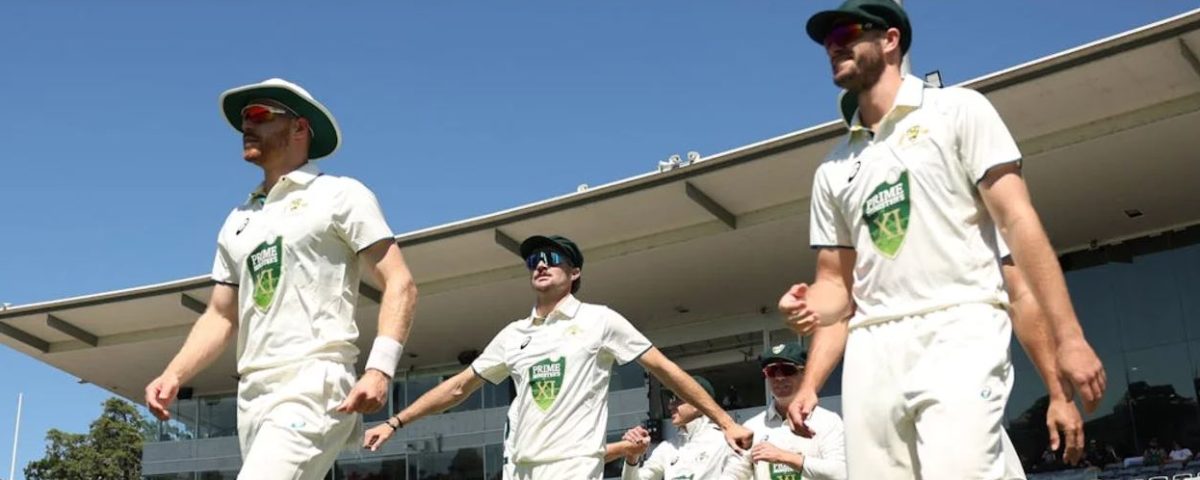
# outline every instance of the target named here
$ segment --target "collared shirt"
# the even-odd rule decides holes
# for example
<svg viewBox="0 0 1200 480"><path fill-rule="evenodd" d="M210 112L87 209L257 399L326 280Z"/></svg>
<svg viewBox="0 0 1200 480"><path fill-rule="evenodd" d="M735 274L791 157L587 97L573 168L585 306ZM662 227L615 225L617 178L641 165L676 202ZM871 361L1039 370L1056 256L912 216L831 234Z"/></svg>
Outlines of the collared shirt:
<svg viewBox="0 0 1200 480"><path fill-rule="evenodd" d="M996 228L978 192L977 185L993 167L1020 161L1020 151L997 112L981 93L961 88L929 88L917 77L905 77L892 107L873 133L858 122L858 115L849 116L849 133L819 167L815 176L811 201L810 242L813 247L853 248L856 252L853 293L856 309L851 328L967 303L1007 304L997 260L1000 256Z"/></svg>
<svg viewBox="0 0 1200 480"><path fill-rule="evenodd" d="M638 358L653 345L621 315L605 306L584 303L568 294L545 319L536 318L536 309L527 317L510 323L495 337L471 365L475 373L495 385L512 376L517 394L507 414L510 455L515 464L542 463L587 456L604 457L609 379L614 364L625 364Z"/></svg>
<svg viewBox="0 0 1200 480"><path fill-rule="evenodd" d="M238 286L239 323L238 327L237 368L240 374L316 358L345 363L356 363L358 329L354 319L360 275L357 253L380 240L391 239L393 235L372 192L354 179L321 174L315 164L309 163L283 176L268 192L257 189L245 203L230 212L219 234L212 276L217 282Z"/></svg>
<svg viewBox="0 0 1200 480"><path fill-rule="evenodd" d="M805 457L800 473L785 465L751 461L750 452L731 458L725 465L721 480L846 480L847 474L843 421L837 414L817 406L809 417L806 424L815 434L810 438L804 438L793 433L787 419L780 415L772 400L765 411L749 419L743 425L754 433L754 443L767 442L785 451L800 453Z"/></svg>
<svg viewBox="0 0 1200 480"><path fill-rule="evenodd" d="M641 465L630 465L623 460L622 480L720 480L723 467L730 457L736 457L736 453L729 447L720 428L706 417L700 417L687 424L674 439L660 443Z"/></svg>

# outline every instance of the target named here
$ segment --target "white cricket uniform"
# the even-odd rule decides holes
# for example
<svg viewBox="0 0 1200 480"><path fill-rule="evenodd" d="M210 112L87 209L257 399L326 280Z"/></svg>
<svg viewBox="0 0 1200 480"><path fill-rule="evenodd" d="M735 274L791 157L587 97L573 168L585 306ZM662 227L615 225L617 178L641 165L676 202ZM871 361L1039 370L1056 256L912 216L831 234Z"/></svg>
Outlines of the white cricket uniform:
<svg viewBox="0 0 1200 480"><path fill-rule="evenodd" d="M815 434L810 438L804 438L793 433L785 415L780 415L772 399L765 411L744 422L744 426L754 432L754 444L768 442L785 451L801 453L805 458L799 473L787 465L764 462L752 462L749 450L739 456L734 456L726 462L721 480L845 480L847 476L846 453L843 421L837 414L817 406L805 423Z"/></svg>
<svg viewBox="0 0 1200 480"><path fill-rule="evenodd" d="M737 457L726 441L722 430L707 417L700 417L690 422L671 440L660 443L646 459L638 465L630 465L622 459L623 467L621 480L718 480L729 457Z"/></svg>
<svg viewBox="0 0 1200 480"><path fill-rule="evenodd" d="M216 282L238 286L239 322L237 348L237 370L240 376L238 398L238 430L244 466L238 478L267 479L323 479L341 448L350 441L361 424L360 416L332 411L350 392L356 380L354 366L359 352L354 343L359 335L354 316L360 280L358 253L378 241L394 238L374 195L357 180L321 174L312 162L283 176L269 192L256 191L246 203L230 212L220 232L212 276Z"/></svg>
<svg viewBox="0 0 1200 480"><path fill-rule="evenodd" d="M568 294L545 319L535 318L536 311L527 318L511 322L498 334L472 364L473 372L495 385L512 376L517 394L508 411L510 456L515 478L525 480L600 479L603 473L609 380L614 364L625 364L638 358L653 345L621 315L605 306L583 303Z"/></svg>
<svg viewBox="0 0 1200 480"><path fill-rule="evenodd" d="M851 320L843 373L843 399L850 478L1001 478L1004 469L1000 424L1013 377L1007 349L1011 333L1000 269L995 226L977 190L978 183L995 166L1021 161L1017 146L996 111L981 93L961 88L930 89L917 77L906 76L892 107L873 134L851 116L849 133L817 170L812 194L810 240L815 248L853 248L856 252L853 292L856 311Z"/></svg>

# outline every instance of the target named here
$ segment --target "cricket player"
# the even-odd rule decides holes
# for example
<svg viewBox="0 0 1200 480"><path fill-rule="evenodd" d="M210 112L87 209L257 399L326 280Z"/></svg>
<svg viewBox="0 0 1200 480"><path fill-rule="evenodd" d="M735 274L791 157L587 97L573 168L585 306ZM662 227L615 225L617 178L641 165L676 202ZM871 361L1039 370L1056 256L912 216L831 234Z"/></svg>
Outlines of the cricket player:
<svg viewBox="0 0 1200 480"><path fill-rule="evenodd" d="M625 458L622 474L622 480L719 480L727 459L738 456L725 441L720 429L710 420L702 415L698 409L672 394L668 405L672 425L678 429L678 435L671 439L660 443L647 458L643 457L650 444L650 432L641 426L632 428L624 434L622 441L608 445L605 461L621 456ZM710 382L702 376L692 376L709 397L715 398L715 390Z"/></svg>
<svg viewBox="0 0 1200 480"><path fill-rule="evenodd" d="M1011 330L1001 276L996 228L1012 250L1014 260L1052 326L1078 325L1058 262L1032 206L1020 170L1020 152L993 106L980 93L960 88L936 89L900 72L901 62L913 39L908 15L892 0L849 0L836 9L817 13L806 23L809 36L826 48L835 83L857 98L858 109L850 118L848 134L816 171L811 200L810 244L817 250L816 282L792 286L779 304L793 330L807 335L817 326L849 321L842 380L849 478L1002 478L1005 472L1001 422L1012 379L1008 351ZM1059 361L1064 376L1084 378L1093 400L1103 391L1103 371L1094 353L1060 342ZM800 407L788 409L795 424L803 423ZM840 348L831 346L809 356L836 354ZM837 363L834 356L819 361Z"/></svg>
<svg viewBox="0 0 1200 480"><path fill-rule="evenodd" d="M390 383L410 329L416 296L415 284L373 193L355 179L323 174L313 161L332 154L340 144L341 134L331 112L300 86L278 78L225 91L219 99L223 114L232 127L243 134L243 158L263 170L263 180L242 205L232 210L220 231L212 275L215 284L206 310L198 319L181 350L161 374L146 387L146 406L160 419L169 418L168 407L181 387L218 357L233 335L237 335L238 431L243 463L238 478L246 480L322 479L362 423L360 413L374 412L386 404ZM381 287L382 297L377 334L362 377L355 381L359 331L354 318L360 281L364 274Z"/></svg>
<svg viewBox="0 0 1200 480"><path fill-rule="evenodd" d="M751 418L744 424L755 433L754 447L743 455L730 457L724 467L721 480L846 480L847 474L843 421L836 413L815 406L806 419L808 430L804 436L796 434L788 421L787 408L799 390L803 377L806 357L800 344L793 342L774 346L759 360L771 391L771 400L763 412Z"/></svg>
<svg viewBox="0 0 1200 480"><path fill-rule="evenodd" d="M604 440L609 380L614 364L624 364L636 360L665 385L703 413L722 429L726 440L733 448L749 448L753 433L734 422L698 384L657 349L621 315L608 307L581 302L572 295L580 288L584 256L574 242L562 236L533 236L521 243L520 252L530 272L530 282L536 301L528 317L511 322L493 339L471 366L432 389L398 414L366 432L363 447L376 451L396 430L427 415L439 413L460 403L487 381L497 384L512 376L518 394L510 406L507 419L511 440L506 439L513 474L517 480L590 480L602 478L605 449Z"/></svg>

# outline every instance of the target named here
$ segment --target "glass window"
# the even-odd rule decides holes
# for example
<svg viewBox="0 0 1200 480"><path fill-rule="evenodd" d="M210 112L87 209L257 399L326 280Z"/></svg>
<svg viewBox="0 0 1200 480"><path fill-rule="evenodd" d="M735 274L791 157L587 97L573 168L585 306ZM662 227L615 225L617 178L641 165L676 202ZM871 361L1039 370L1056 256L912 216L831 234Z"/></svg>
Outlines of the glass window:
<svg viewBox="0 0 1200 480"><path fill-rule="evenodd" d="M499 444L492 444L484 447L484 458L486 478L489 480L502 480L503 476L503 467L505 459L504 456L503 445Z"/></svg>
<svg viewBox="0 0 1200 480"><path fill-rule="evenodd" d="M624 365L618 365L614 363L611 373L609 391L615 391L638 388L643 388L646 384L646 374L644 369L638 361L632 361Z"/></svg>
<svg viewBox="0 0 1200 480"><path fill-rule="evenodd" d="M177 400L168 407L171 417L168 421L159 422L159 441L169 441L188 440L196 438L197 403L195 399L187 399L185 400Z"/></svg>
<svg viewBox="0 0 1200 480"><path fill-rule="evenodd" d="M193 480L194 476L192 472L186 473L179 473L165 474L149 475L142 477L146 480Z"/></svg>
<svg viewBox="0 0 1200 480"><path fill-rule="evenodd" d="M198 400L199 412L197 430L198 438L212 438L237 436L237 423L236 419L237 413L236 398L232 395L217 397L206 397Z"/></svg>
<svg viewBox="0 0 1200 480"><path fill-rule="evenodd" d="M466 448L448 452L428 453L409 456L409 480L484 480L483 448Z"/></svg>
<svg viewBox="0 0 1200 480"><path fill-rule="evenodd" d="M484 408L488 408L507 407L516 396L515 388L510 377L505 380L497 385L484 380L483 392Z"/></svg>
<svg viewBox="0 0 1200 480"><path fill-rule="evenodd" d="M387 458L348 462L338 462L333 471L333 480L382 480L403 479L405 475L406 460L402 457Z"/></svg>
<svg viewBox="0 0 1200 480"><path fill-rule="evenodd" d="M699 369L689 372L693 374L702 376L709 380L716 393L716 401L726 410L732 410L762 406L766 405L766 389L758 359Z"/></svg>
<svg viewBox="0 0 1200 480"><path fill-rule="evenodd" d="M405 406L411 405L415 401L438 384L438 377L425 376L423 377L411 377L406 381Z"/></svg>
<svg viewBox="0 0 1200 480"><path fill-rule="evenodd" d="M237 471L231 471L215 472L209 471L211 472L202 472L197 475L198 480L236 480L238 473Z"/></svg>
<svg viewBox="0 0 1200 480"><path fill-rule="evenodd" d="M409 404L406 400L406 388L407 382L402 378L394 382L392 388L392 413L394 414L398 413L405 408Z"/></svg>

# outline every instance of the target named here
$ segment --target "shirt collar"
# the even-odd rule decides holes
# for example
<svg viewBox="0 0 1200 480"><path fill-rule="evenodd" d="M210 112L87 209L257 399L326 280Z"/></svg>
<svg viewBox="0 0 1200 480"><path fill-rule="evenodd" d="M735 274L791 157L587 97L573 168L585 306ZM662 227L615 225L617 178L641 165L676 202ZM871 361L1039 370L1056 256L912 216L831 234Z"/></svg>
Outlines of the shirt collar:
<svg viewBox="0 0 1200 480"><path fill-rule="evenodd" d="M314 162L310 161L281 177L280 182L292 183L303 186L308 185L316 178L323 174ZM264 197L268 194L263 188L261 183L248 195L252 199L259 197Z"/></svg>
<svg viewBox="0 0 1200 480"><path fill-rule="evenodd" d="M766 409L766 420L777 420L781 421L785 420L783 416L779 413L776 407L776 403L773 397L768 402Z"/></svg>
<svg viewBox="0 0 1200 480"><path fill-rule="evenodd" d="M569 294L561 300L559 302L546 318L546 320L561 320L574 319L580 308L581 302L571 294ZM537 318L537 309L535 304L531 311L530 319L535 322Z"/></svg>
<svg viewBox="0 0 1200 480"><path fill-rule="evenodd" d="M905 75L897 92L892 110L902 109L906 110L918 108L922 105L925 82L912 75ZM846 124L852 134L865 131L866 127L862 126L858 111L857 97L851 95L844 89L839 95L838 101L842 122Z"/></svg>
<svg viewBox="0 0 1200 480"><path fill-rule="evenodd" d="M719 430L718 426L705 416L701 416L686 424L679 434L690 440L696 438L705 431L714 430Z"/></svg>

